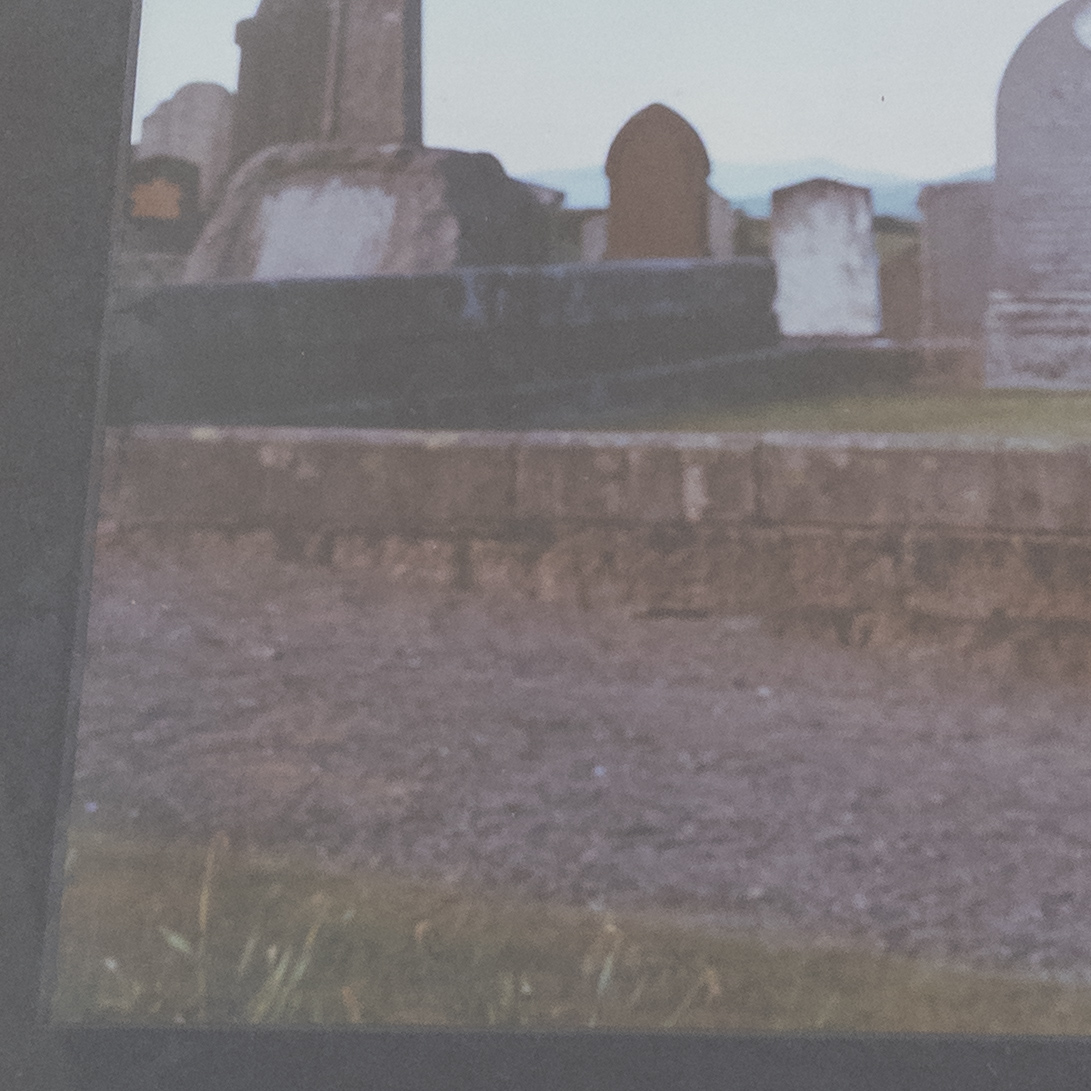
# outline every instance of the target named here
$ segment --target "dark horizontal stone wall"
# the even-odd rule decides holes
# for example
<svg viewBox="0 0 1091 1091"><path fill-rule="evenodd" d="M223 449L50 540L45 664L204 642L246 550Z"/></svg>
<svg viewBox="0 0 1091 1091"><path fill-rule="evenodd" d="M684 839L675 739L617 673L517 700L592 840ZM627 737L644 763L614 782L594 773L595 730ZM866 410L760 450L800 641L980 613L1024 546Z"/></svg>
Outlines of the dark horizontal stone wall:
<svg viewBox="0 0 1091 1091"><path fill-rule="evenodd" d="M730 261L652 261L573 266L465 268L438 274L317 281L252 282L174 286L153 293L136 306L143 334L112 362L111 422L434 427L511 427L609 413L619 398L654 399L673 369L716 358L721 369L774 348L780 339L772 308L775 280L772 264L761 258Z"/></svg>

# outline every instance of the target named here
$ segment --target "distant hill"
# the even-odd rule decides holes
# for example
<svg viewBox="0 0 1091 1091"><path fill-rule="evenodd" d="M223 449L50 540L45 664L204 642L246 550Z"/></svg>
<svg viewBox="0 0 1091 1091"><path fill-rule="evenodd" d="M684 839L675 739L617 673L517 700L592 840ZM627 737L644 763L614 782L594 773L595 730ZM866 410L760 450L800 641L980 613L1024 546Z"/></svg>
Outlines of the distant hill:
<svg viewBox="0 0 1091 1091"><path fill-rule="evenodd" d="M822 158L781 163L752 165L713 163L710 181L715 189L752 216L763 217L769 214L770 196L773 190L815 177L830 177L872 189L875 213L915 220L919 216L916 203L921 186L936 181L984 180L993 178L993 167L984 167L955 176L941 179L913 180L893 175L855 169ZM601 166L565 170L546 170L524 176L528 180L566 192L566 206L573 208L602 208L608 203L608 185Z"/></svg>

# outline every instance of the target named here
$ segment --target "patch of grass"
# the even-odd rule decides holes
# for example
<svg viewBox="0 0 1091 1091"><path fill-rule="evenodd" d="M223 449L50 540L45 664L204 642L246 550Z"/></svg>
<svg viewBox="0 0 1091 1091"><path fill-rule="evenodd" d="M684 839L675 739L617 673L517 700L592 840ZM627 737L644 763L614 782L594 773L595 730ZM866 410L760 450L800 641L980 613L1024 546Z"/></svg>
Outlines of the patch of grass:
<svg viewBox="0 0 1091 1091"><path fill-rule="evenodd" d="M71 836L54 1016L64 1022L168 1024L295 1023L485 1027L682 1029L712 1031L792 1031L807 1030L1083 1034L1091 1030L1091 991L1051 982L979 973L845 949L776 949L749 935L729 936L679 924L656 914L605 914L373 874L329 875L292 861L236 853L220 835L207 846L139 841L77 830Z"/></svg>
<svg viewBox="0 0 1091 1091"><path fill-rule="evenodd" d="M1034 391L982 391L963 393L928 393L846 397L813 398L732 408L710 406L703 410L663 416L655 419L635 419L624 427L635 430L722 432L771 431L899 433L936 433L1029 438L1091 440L1091 393L1061 393Z"/></svg>

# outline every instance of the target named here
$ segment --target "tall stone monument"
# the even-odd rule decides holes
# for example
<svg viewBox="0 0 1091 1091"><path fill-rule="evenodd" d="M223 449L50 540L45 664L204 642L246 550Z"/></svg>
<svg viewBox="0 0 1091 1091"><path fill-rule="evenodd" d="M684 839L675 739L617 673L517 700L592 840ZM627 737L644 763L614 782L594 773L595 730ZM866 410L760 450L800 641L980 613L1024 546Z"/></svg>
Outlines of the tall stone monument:
<svg viewBox="0 0 1091 1091"><path fill-rule="evenodd" d="M610 203L607 222L606 259L701 258L709 256L708 191L709 159L699 135L680 115L662 104L652 104L634 115L619 131L607 155L606 172L610 185Z"/></svg>
<svg viewBox="0 0 1091 1091"><path fill-rule="evenodd" d="M1070 0L1045 17L1025 38L1009 62L998 93L996 127L995 237L987 319L986 386L1091 389L1091 2Z"/></svg>
<svg viewBox="0 0 1091 1091"><path fill-rule="evenodd" d="M255 17L239 22L236 32L240 61L232 160L236 167L257 152L274 145L326 141L379 148L420 145L422 137L421 106L421 0L262 0Z"/></svg>
<svg viewBox="0 0 1091 1091"><path fill-rule="evenodd" d="M234 173L223 198L186 262L185 281L312 279L439 272L457 265L540 263L548 257L554 208L563 195L511 179L492 155L422 147L421 122L421 0L263 0L255 16L237 25L241 54L233 144Z"/></svg>
<svg viewBox="0 0 1091 1091"><path fill-rule="evenodd" d="M773 191L770 246L777 273L777 292L775 307L783 334L790 336L827 336L872 337L881 333L881 303L878 258L874 240L871 190L830 179L818 178Z"/></svg>

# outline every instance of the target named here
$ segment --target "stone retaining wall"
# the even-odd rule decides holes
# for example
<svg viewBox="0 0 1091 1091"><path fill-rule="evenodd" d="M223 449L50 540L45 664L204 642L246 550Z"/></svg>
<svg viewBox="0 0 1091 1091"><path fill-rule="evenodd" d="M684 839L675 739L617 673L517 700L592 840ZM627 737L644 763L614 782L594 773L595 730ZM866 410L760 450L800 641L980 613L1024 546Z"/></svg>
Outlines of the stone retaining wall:
<svg viewBox="0 0 1091 1091"><path fill-rule="evenodd" d="M576 601L583 606L616 605L655 614L763 614L779 627L829 633L850 644L899 642L948 646L978 659L1056 677L1079 678L1091 669L1091 445L919 436L763 434L466 433L144 426L108 437L99 534L100 548L147 550L195 564L203 557L275 556L287 561L381 570L417 583Z"/></svg>
<svg viewBox="0 0 1091 1091"><path fill-rule="evenodd" d="M132 305L130 339L112 344L110 418L113 424L190 424L329 427L510 428L554 426L558 417L579 421L633 404L654 412L667 392L670 373L713 359L712 375L728 386L756 352L775 371L763 354L776 348L780 337L772 307L776 275L765 259L748 258L722 262L706 260L634 261L586 265L463 267L432 274L165 286Z"/></svg>

